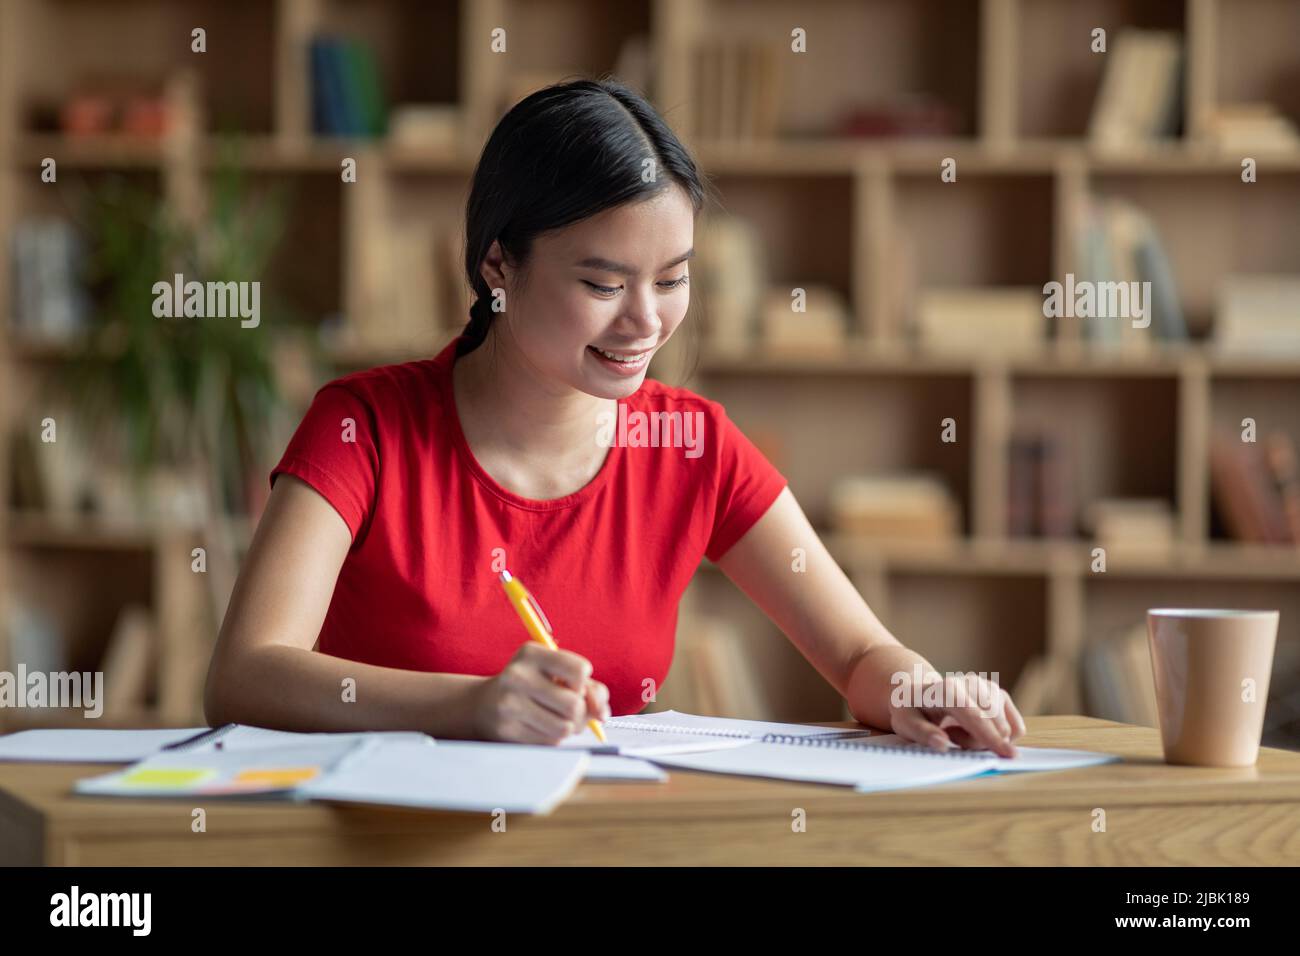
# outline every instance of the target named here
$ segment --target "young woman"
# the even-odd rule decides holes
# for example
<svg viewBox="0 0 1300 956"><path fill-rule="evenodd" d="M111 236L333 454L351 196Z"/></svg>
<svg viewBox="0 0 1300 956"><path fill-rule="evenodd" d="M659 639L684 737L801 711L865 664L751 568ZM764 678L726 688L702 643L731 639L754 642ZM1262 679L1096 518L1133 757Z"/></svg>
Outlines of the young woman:
<svg viewBox="0 0 1300 956"><path fill-rule="evenodd" d="M436 357L348 375L321 388L271 477L273 489L235 588L209 671L205 700L207 718L295 730L415 729L439 736L551 744L598 718L641 711L644 689L660 686L672 660L678 601L703 557L711 559L765 612L842 696L857 720L939 748L956 743L1011 754L1024 723L1007 694L993 684L942 676L884 628L825 549L780 475L714 401L644 378L649 359L677 331L687 311L694 225L707 193L691 157L647 101L620 84L584 80L552 86L527 97L502 118L483 150L468 199L465 266L477 298L464 332ZM502 566L519 575L546 610L561 650L530 643L498 581ZM637 421L668 425L655 442ZM806 552L806 570L791 571L794 547Z"/></svg>

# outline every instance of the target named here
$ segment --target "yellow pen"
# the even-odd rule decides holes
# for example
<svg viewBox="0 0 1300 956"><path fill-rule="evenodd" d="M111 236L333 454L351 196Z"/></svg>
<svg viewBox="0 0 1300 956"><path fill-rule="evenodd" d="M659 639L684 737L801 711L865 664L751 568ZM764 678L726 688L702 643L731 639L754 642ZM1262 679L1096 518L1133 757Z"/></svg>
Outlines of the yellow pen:
<svg viewBox="0 0 1300 956"><path fill-rule="evenodd" d="M500 579L507 595L519 616L525 628L533 639L552 650L559 649L553 638L553 630L537 602L520 581L512 576L508 571L501 571ZM599 741L606 742L607 739L599 720L591 718L587 723Z"/></svg>

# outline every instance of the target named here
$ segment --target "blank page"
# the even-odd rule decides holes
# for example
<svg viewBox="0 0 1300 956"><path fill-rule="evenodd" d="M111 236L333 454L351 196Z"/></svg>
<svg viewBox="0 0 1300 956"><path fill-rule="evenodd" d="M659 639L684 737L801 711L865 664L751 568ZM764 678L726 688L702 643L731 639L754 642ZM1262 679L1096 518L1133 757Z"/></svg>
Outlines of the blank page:
<svg viewBox="0 0 1300 956"><path fill-rule="evenodd" d="M131 762L142 759L160 750L165 746L201 733L205 728L176 729L36 729L0 736L0 761L31 761L109 763Z"/></svg>
<svg viewBox="0 0 1300 956"><path fill-rule="evenodd" d="M428 739L424 741L380 741L350 755L327 776L302 786L297 795L316 800L462 811L532 813L546 814L567 797L581 780L589 759L587 752L521 745Z"/></svg>

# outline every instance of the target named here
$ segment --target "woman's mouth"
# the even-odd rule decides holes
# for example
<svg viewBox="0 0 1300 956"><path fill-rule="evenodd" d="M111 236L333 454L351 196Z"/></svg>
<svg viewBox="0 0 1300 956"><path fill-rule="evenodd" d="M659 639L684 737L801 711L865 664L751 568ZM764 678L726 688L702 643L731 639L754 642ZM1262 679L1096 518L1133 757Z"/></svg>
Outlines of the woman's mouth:
<svg viewBox="0 0 1300 956"><path fill-rule="evenodd" d="M652 354L652 350L636 353L623 353L599 349L593 346L587 346L587 352L606 368L618 374L625 375L632 375L645 368Z"/></svg>

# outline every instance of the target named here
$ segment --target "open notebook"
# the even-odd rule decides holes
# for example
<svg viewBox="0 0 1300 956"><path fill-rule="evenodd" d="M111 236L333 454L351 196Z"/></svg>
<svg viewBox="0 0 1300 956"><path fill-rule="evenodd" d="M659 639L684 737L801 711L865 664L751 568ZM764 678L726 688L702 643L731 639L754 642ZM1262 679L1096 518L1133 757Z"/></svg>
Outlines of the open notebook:
<svg viewBox="0 0 1300 956"><path fill-rule="evenodd" d="M643 758L737 748L758 742L791 738L837 740L870 736L871 732L865 729L847 730L783 723L692 715L670 710L653 714L614 717L602 724L608 741L602 743L589 728L564 740L560 747L586 750L595 754L616 754Z"/></svg>
<svg viewBox="0 0 1300 956"><path fill-rule="evenodd" d="M665 766L709 772L851 786L862 793L926 786L992 773L1062 770L1118 760L1116 756L1085 751L1018 747L1016 758L1002 758L988 751L953 749L943 752L904 742L892 733L864 740L832 739L820 736L775 735L738 748L698 753L653 756L648 759Z"/></svg>

